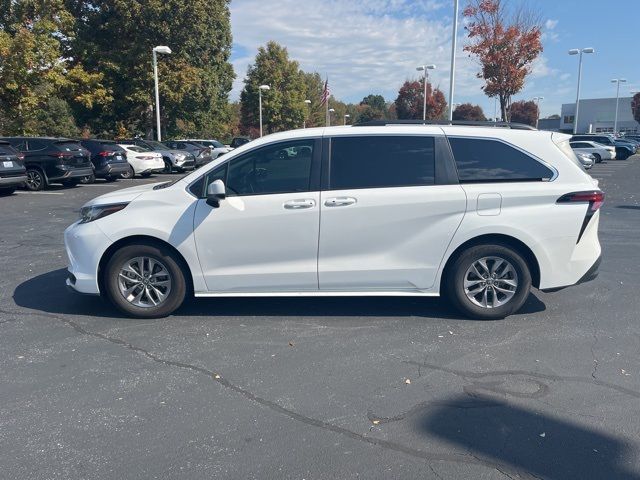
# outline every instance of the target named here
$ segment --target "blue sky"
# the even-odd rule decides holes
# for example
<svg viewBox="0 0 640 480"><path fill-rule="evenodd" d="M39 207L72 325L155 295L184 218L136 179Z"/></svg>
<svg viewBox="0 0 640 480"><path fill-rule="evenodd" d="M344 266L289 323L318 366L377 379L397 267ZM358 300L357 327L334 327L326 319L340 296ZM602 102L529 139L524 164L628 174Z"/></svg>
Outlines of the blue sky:
<svg viewBox="0 0 640 480"><path fill-rule="evenodd" d="M238 99L247 67L253 61L258 47L273 39L288 48L291 58L297 60L304 71L316 71L328 77L333 94L341 100L357 102L370 93L380 93L392 101L404 80L419 77L414 67L426 63L435 63L438 69L431 71L432 82L448 95L453 0L232 0L231 5L231 18L234 41L232 59L237 76L231 98ZM591 0L529 0L528 4L538 8L542 16L544 52L534 65L523 91L516 96L516 100L544 96L541 106L543 117L560 111L560 104L575 101L578 59L566 53L570 48L593 47L597 53L585 56L581 98L595 98L615 96L615 85L609 81L613 78L627 78L628 84L621 86L621 96L629 96L629 90L640 90L640 58L638 54L638 36L633 24L638 11L638 0L610 0L606 2ZM493 102L481 93L481 80L474 78L479 65L462 50L466 40L461 20L457 54L455 102L469 102L481 104L487 116L493 116ZM460 0L461 11L467 0ZM521 0L509 0L517 4Z"/></svg>

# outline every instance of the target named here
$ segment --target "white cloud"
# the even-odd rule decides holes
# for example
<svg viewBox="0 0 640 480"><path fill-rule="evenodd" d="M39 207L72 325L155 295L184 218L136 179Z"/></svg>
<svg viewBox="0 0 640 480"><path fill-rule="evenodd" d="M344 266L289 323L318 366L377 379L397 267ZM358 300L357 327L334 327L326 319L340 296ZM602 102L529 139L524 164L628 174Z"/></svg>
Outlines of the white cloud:
<svg viewBox="0 0 640 480"><path fill-rule="evenodd" d="M558 20L548 19L545 23L545 28L548 30L554 30L558 23Z"/></svg>
<svg viewBox="0 0 640 480"><path fill-rule="evenodd" d="M438 68L430 73L431 80L444 91L448 92L449 76L451 27L449 19L442 18L450 4L437 0L360 0L356 1L334 0L281 0L267 4L262 0L238 0L231 3L231 19L236 51L247 52L244 56L234 58L233 62L237 75L231 97L237 98L242 88L247 67L253 60L258 48L272 39L287 47L291 58L297 60L304 71L316 71L329 79L333 94L340 99L355 101L370 93L381 93L389 100L394 99L400 85L408 78L417 78L416 65L433 62ZM480 82L475 76L478 66L462 51L463 41L459 41L456 71L456 95L481 95Z"/></svg>

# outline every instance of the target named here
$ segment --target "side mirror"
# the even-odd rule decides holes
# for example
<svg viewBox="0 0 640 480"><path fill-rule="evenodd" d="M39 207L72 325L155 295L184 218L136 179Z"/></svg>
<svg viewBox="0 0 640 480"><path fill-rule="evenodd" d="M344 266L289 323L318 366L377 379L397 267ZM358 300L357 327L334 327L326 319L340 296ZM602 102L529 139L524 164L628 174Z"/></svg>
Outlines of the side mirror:
<svg viewBox="0 0 640 480"><path fill-rule="evenodd" d="M206 203L214 208L218 208L220 205L220 201L226 199L226 189L223 181L219 179L208 185L207 192Z"/></svg>

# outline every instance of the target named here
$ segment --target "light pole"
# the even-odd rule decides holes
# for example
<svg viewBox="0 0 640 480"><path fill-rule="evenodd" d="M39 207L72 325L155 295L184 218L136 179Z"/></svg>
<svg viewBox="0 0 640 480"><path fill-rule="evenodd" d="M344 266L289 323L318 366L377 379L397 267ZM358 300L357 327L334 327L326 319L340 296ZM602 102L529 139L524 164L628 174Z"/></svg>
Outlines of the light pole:
<svg viewBox="0 0 640 480"><path fill-rule="evenodd" d="M594 48L585 48L581 49L572 49L568 51L569 55L579 55L578 81L577 87L576 102L573 133L576 134L577 132L579 109L580 89L581 85L582 63L582 57L583 53L591 54L595 52Z"/></svg>
<svg viewBox="0 0 640 480"><path fill-rule="evenodd" d="M157 46L152 49L153 59L154 80L155 86L155 97L156 115L157 141L160 142L161 140L161 126L160 113L159 90L158 80L157 59L157 53L166 54L170 54L172 53L171 49L167 46Z"/></svg>
<svg viewBox="0 0 640 480"><path fill-rule="evenodd" d="M619 95L620 83L626 83L627 81L626 79L618 78L616 79L612 79L611 82L617 84L616 91L616 104L614 122L614 127L613 131L614 135L617 133L618 113L619 101Z"/></svg>
<svg viewBox="0 0 640 480"><path fill-rule="evenodd" d="M310 107L311 101L312 100L307 99L305 101L304 99L305 107L307 107L305 110L305 118L303 122L303 128L306 128L306 122L308 115L308 107Z"/></svg>
<svg viewBox="0 0 640 480"><path fill-rule="evenodd" d="M270 86L268 85L260 85L259 88L259 125L260 137L264 136L263 135L263 129L262 110L262 91L270 90Z"/></svg>
<svg viewBox="0 0 640 480"><path fill-rule="evenodd" d="M427 94L428 74L428 70L437 68L432 64L428 65L423 65L416 68L417 71L424 71L424 82L423 105L423 121L426 121L426 116Z"/></svg>
<svg viewBox="0 0 640 480"><path fill-rule="evenodd" d="M452 105L454 96L455 74L455 59L457 40L458 18L458 0L454 0L453 28L452 39L451 67L450 77L449 100L449 111L448 118L451 122L452 118L453 110Z"/></svg>
<svg viewBox="0 0 640 480"><path fill-rule="evenodd" d="M328 111L328 126L331 126L331 114L335 112L335 110L334 108L330 108Z"/></svg>
<svg viewBox="0 0 640 480"><path fill-rule="evenodd" d="M540 97L534 97L533 99L536 104L538 108L536 122L536 130L538 127L539 120L540 114L540 107L539 109L540 102L545 98L542 96L538 96Z"/></svg>
<svg viewBox="0 0 640 480"><path fill-rule="evenodd" d="M347 119L350 118L350 114L345 114L344 117L344 121L343 125L346 125L347 123Z"/></svg>

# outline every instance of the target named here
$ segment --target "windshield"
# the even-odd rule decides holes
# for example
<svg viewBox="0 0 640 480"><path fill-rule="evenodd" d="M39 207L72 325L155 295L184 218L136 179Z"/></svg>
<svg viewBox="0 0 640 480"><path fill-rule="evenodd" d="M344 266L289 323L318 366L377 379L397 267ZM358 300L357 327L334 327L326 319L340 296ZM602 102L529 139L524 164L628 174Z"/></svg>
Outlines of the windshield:
<svg viewBox="0 0 640 480"><path fill-rule="evenodd" d="M166 150L168 147L159 142L150 140L145 140L145 143L148 145L152 148L158 150Z"/></svg>

